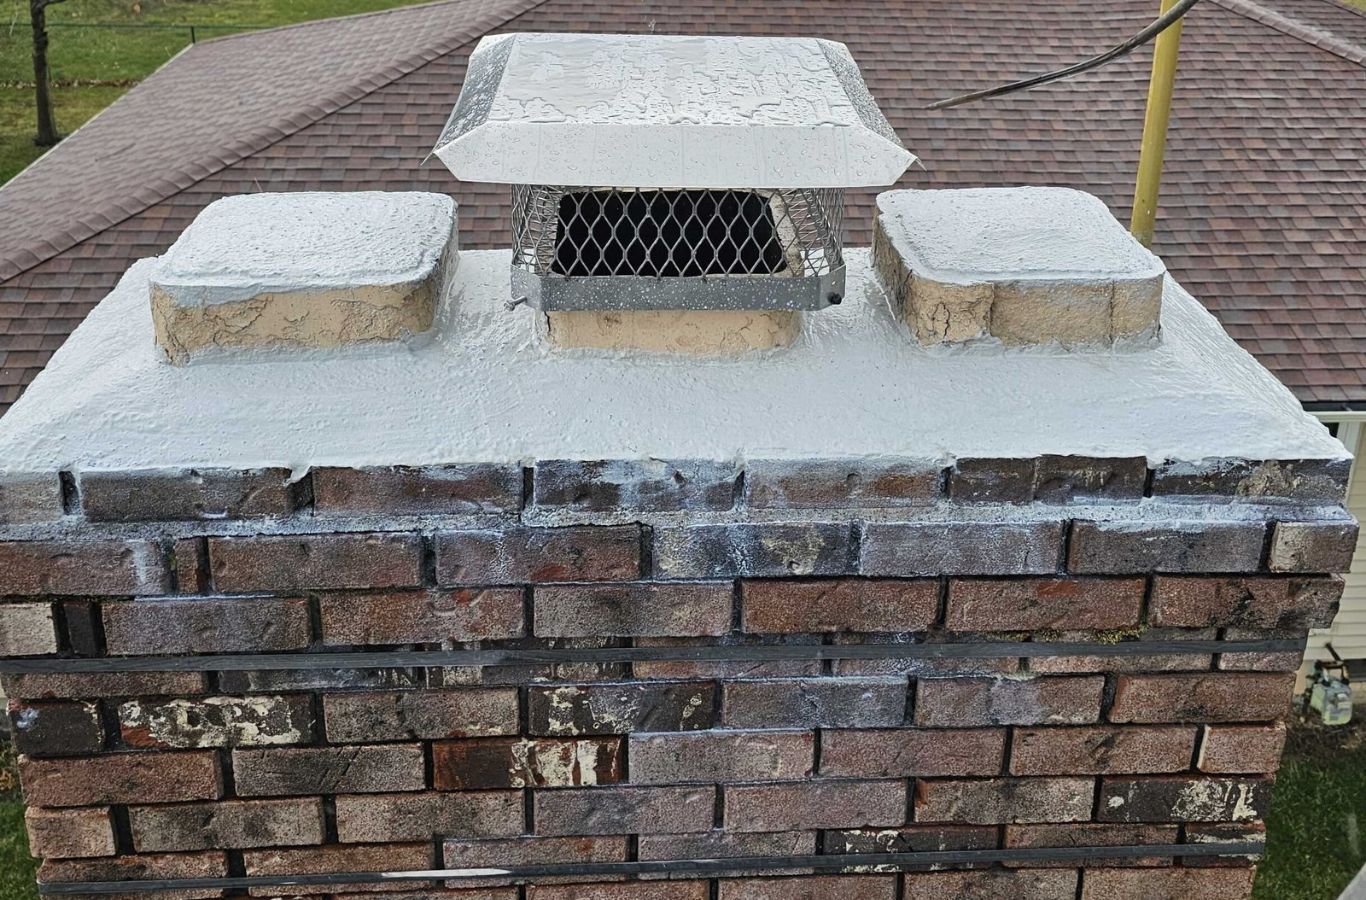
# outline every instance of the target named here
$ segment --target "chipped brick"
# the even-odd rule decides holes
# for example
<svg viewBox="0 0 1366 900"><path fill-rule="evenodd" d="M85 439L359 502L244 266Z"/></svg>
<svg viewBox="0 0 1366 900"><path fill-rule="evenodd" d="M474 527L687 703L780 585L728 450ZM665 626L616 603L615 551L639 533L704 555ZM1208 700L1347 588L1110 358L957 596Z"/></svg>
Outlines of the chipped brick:
<svg viewBox="0 0 1366 900"><path fill-rule="evenodd" d="M250 801L235 801L148 807L132 807L127 811L136 852L151 852L319 845L326 839L323 807L320 798Z"/></svg>
<svg viewBox="0 0 1366 900"><path fill-rule="evenodd" d="M1257 778L1209 778L1170 776L1156 776L1144 778L1102 778L1097 819L1104 822L1230 822L1251 821L1264 818L1270 799L1272 780Z"/></svg>
<svg viewBox="0 0 1366 900"><path fill-rule="evenodd" d="M143 748L188 748L269 746L310 743L314 735L313 702L306 695L287 696L215 697L163 701L133 700L120 705L118 713L122 738L129 746Z"/></svg>
<svg viewBox="0 0 1366 900"><path fill-rule="evenodd" d="M432 746L434 787L438 790L472 790L498 788L553 787L569 787L613 784L623 780L625 760L621 738L551 739L506 738L467 740L436 743Z"/></svg>
<svg viewBox="0 0 1366 900"><path fill-rule="evenodd" d="M1266 528L1260 523L1183 522L1174 524L1078 521L1073 524L1068 564L1069 571L1081 574L1100 574L1210 572L1256 572L1260 567Z"/></svg>
<svg viewBox="0 0 1366 900"><path fill-rule="evenodd" d="M529 729L531 734L554 735L624 734L632 732L675 731L706 729L714 726L715 684L707 682L626 682L559 686L532 686L529 695Z"/></svg>

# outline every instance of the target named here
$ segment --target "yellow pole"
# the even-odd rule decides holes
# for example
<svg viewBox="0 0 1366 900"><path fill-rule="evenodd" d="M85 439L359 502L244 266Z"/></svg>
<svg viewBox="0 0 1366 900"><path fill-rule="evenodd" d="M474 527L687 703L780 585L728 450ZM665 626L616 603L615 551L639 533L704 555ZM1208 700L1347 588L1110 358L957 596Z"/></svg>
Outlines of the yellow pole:
<svg viewBox="0 0 1366 900"><path fill-rule="evenodd" d="M1179 20L1156 37L1154 49L1153 63L1131 219L1131 233L1146 246L1152 244L1171 102L1183 21ZM1178 0L1161 0L1161 13L1165 14Z"/></svg>

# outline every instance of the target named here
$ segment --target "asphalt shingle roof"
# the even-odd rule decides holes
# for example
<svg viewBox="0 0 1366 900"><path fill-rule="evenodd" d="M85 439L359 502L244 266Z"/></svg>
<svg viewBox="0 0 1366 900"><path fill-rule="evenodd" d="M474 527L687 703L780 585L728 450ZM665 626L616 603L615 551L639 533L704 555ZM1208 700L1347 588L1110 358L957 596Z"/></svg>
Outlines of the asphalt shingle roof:
<svg viewBox="0 0 1366 900"><path fill-rule="evenodd" d="M1141 52L1081 78L994 101L936 113L921 110L931 100L1065 64L1117 42L1153 17L1151 0L1071 0L1045 5L1022 0L780 0L760 5L714 0L449 0L427 5L207 41L181 54L0 191L0 410L10 403L133 260L162 252L204 205L221 196L255 190L443 190L458 198L464 247L507 245L507 189L457 182L438 164L421 165L450 111L476 38L489 31L592 31L823 36L847 43L890 122L926 167L910 171L901 184L922 187L1059 183L1093 191L1127 222L1147 85L1148 54ZM1329 0L1208 0L1186 22L1156 244L1174 274L1218 315L1232 334L1310 404L1366 403L1366 115L1366 17ZM848 195L848 243L869 241L872 191Z"/></svg>

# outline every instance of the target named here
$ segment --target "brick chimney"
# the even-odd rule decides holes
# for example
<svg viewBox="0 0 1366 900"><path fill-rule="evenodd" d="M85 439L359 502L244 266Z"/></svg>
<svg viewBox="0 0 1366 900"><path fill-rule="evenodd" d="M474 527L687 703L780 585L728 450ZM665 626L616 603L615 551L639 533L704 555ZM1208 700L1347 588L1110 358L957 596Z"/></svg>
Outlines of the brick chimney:
<svg viewBox="0 0 1366 900"><path fill-rule="evenodd" d="M466 900L892 900L897 897L1247 898L1306 633L1333 618L1357 528L1342 506L1348 458L1342 447L1087 195L1028 189L894 193L880 197L876 248L840 248L841 303L806 306L785 347L718 360L665 349L568 350L544 339L546 310L511 304L508 251L454 251L450 202L424 195L263 195L210 206L166 258L136 263L0 424L0 664L44 889L90 897L395 893ZM559 56L625 39L527 36L483 44L470 80L500 110L494 51L574 87ZM529 184L610 184L627 217L636 192L722 191L760 197L760 222L788 180L756 178L727 185L529 169ZM866 120L843 50L811 41L782 61L840 85ZM817 143L866 137L833 103ZM746 295L794 297L773 271L746 282ZM734 46L696 38L708 67Z"/></svg>

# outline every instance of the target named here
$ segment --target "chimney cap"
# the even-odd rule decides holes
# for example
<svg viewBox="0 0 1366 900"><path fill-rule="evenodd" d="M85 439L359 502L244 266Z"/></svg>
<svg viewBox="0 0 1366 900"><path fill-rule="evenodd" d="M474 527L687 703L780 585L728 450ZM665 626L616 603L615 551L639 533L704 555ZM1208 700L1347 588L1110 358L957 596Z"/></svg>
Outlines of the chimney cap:
<svg viewBox="0 0 1366 900"><path fill-rule="evenodd" d="M478 182L657 188L840 188L893 184L914 160L875 103L845 45L827 40L794 38L517 33L484 38L472 54L462 92L434 152L460 180Z"/></svg>

